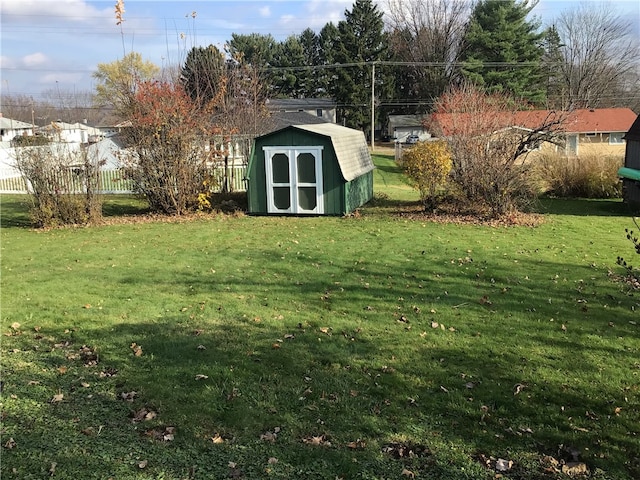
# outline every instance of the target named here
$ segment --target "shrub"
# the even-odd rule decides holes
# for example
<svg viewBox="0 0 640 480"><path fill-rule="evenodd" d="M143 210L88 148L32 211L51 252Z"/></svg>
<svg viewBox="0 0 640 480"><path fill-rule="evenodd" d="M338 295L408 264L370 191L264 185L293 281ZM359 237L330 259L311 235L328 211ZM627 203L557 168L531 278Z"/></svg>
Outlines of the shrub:
<svg viewBox="0 0 640 480"><path fill-rule="evenodd" d="M72 150L66 145L56 145L16 149L16 165L27 182L32 203L29 214L35 227L47 227L63 225L93 223L99 220L102 214L102 201L99 193L101 161L97 158L91 158L86 149Z"/></svg>
<svg viewBox="0 0 640 480"><path fill-rule="evenodd" d="M540 182L541 188L547 194L560 197L600 198L619 198L622 193L622 183L617 175L617 171L623 164L623 158L616 156L585 155L576 157L568 157L557 154L544 154L534 162L534 172Z"/></svg>
<svg viewBox="0 0 640 480"><path fill-rule="evenodd" d="M141 82L133 99L131 118L132 126L126 132L128 142L135 154L124 166L125 177L132 180L136 191L144 196L153 212L167 214L183 214L202 206L208 192L209 175L207 171L207 164L210 154L205 147L204 121L210 114L199 109L181 87L169 83L159 82Z"/></svg>
<svg viewBox="0 0 640 480"><path fill-rule="evenodd" d="M420 198L425 210L436 208L438 201L438 192L445 184L452 167L452 162L450 152L446 142L440 140L432 142L421 142L406 151L403 155L403 159L404 167L415 188L420 192Z"/></svg>
<svg viewBox="0 0 640 480"><path fill-rule="evenodd" d="M525 160L530 150L543 142L554 142L564 118L562 113L552 113L541 118L526 113L527 105L504 94L496 93L490 94L472 85L464 85L444 94L437 100L434 113L426 126L437 135L446 138L452 157L451 179L470 202L490 209L493 216L500 216L515 210L521 210L530 206L535 199L536 190L533 185Z"/></svg>

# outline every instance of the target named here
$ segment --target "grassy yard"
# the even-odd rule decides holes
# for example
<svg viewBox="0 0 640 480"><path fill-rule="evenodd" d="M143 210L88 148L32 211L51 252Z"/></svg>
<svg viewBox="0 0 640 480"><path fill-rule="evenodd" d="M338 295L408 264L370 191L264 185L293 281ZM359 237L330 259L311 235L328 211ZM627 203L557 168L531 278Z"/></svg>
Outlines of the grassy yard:
<svg viewBox="0 0 640 480"><path fill-rule="evenodd" d="M640 297L612 279L618 254L633 260L633 249L623 232L634 225L620 202L553 200L539 205L546 221L538 227L495 227L443 224L404 219L394 214L400 204L417 200L390 158L376 157L376 200L354 217L306 218L231 216L205 217L184 223L154 222L44 231L30 230L23 197L2 196L1 266L2 374L1 478L6 479L191 479L492 479L554 479L587 466L589 479L640 479ZM110 215L132 214L142 209L134 199L121 198L105 206Z"/></svg>

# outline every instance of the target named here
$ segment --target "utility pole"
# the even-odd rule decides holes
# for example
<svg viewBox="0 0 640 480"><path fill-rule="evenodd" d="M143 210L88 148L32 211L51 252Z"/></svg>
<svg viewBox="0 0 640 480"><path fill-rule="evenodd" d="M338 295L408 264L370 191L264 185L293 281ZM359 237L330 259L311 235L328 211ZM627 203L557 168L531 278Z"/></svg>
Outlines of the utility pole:
<svg viewBox="0 0 640 480"><path fill-rule="evenodd" d="M374 140L375 142L375 67L376 65L374 61L372 64L371 93L371 133L370 131L371 139L371 150L373 151L375 148Z"/></svg>

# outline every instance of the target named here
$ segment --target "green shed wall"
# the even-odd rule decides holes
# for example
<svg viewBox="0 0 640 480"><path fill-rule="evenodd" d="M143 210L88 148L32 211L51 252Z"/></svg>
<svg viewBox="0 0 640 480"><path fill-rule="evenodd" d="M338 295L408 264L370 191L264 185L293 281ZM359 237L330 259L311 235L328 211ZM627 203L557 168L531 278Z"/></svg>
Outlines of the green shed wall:
<svg viewBox="0 0 640 480"><path fill-rule="evenodd" d="M344 214L351 213L356 209L369 201L373 198L373 170L356 178L345 185L345 209L342 213Z"/></svg>
<svg viewBox="0 0 640 480"><path fill-rule="evenodd" d="M247 189L249 213L260 214L267 214L267 199L265 161L263 147L268 146L323 146L323 185L324 215L341 215L349 213L362 204L361 202L349 211L348 207L351 202L356 203L363 197L364 187L360 184L367 183L367 179L359 180L364 177L370 177L372 196L372 172L347 184L342 176L330 137L288 128L258 138L254 143L254 148L248 168L248 191ZM353 188L347 187L354 183Z"/></svg>

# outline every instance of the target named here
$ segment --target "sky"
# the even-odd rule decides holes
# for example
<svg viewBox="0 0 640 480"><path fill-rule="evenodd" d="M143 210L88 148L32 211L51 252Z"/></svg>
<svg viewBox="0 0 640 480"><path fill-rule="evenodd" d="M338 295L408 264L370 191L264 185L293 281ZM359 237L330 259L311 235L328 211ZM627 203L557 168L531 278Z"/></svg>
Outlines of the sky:
<svg viewBox="0 0 640 480"><path fill-rule="evenodd" d="M124 23L116 25L115 0L1 0L0 5L0 90L13 96L24 95L39 100L79 92L92 92L96 89L92 76L99 63L110 63L133 51L161 67L181 64L192 47L214 44L222 49L233 33L242 34L258 33L271 34L278 42L309 27L317 32L329 21L336 23L344 18L344 10L350 10L355 0L279 0L271 1L235 0L231 1L219 0L196 1L186 0L124 0ZM601 0L541 0L532 13L547 23L563 10L576 6L581 2L601 4ZM640 3L636 0L615 0L607 2L611 8L633 22L640 37ZM377 0L378 8L384 12L387 0Z"/></svg>

